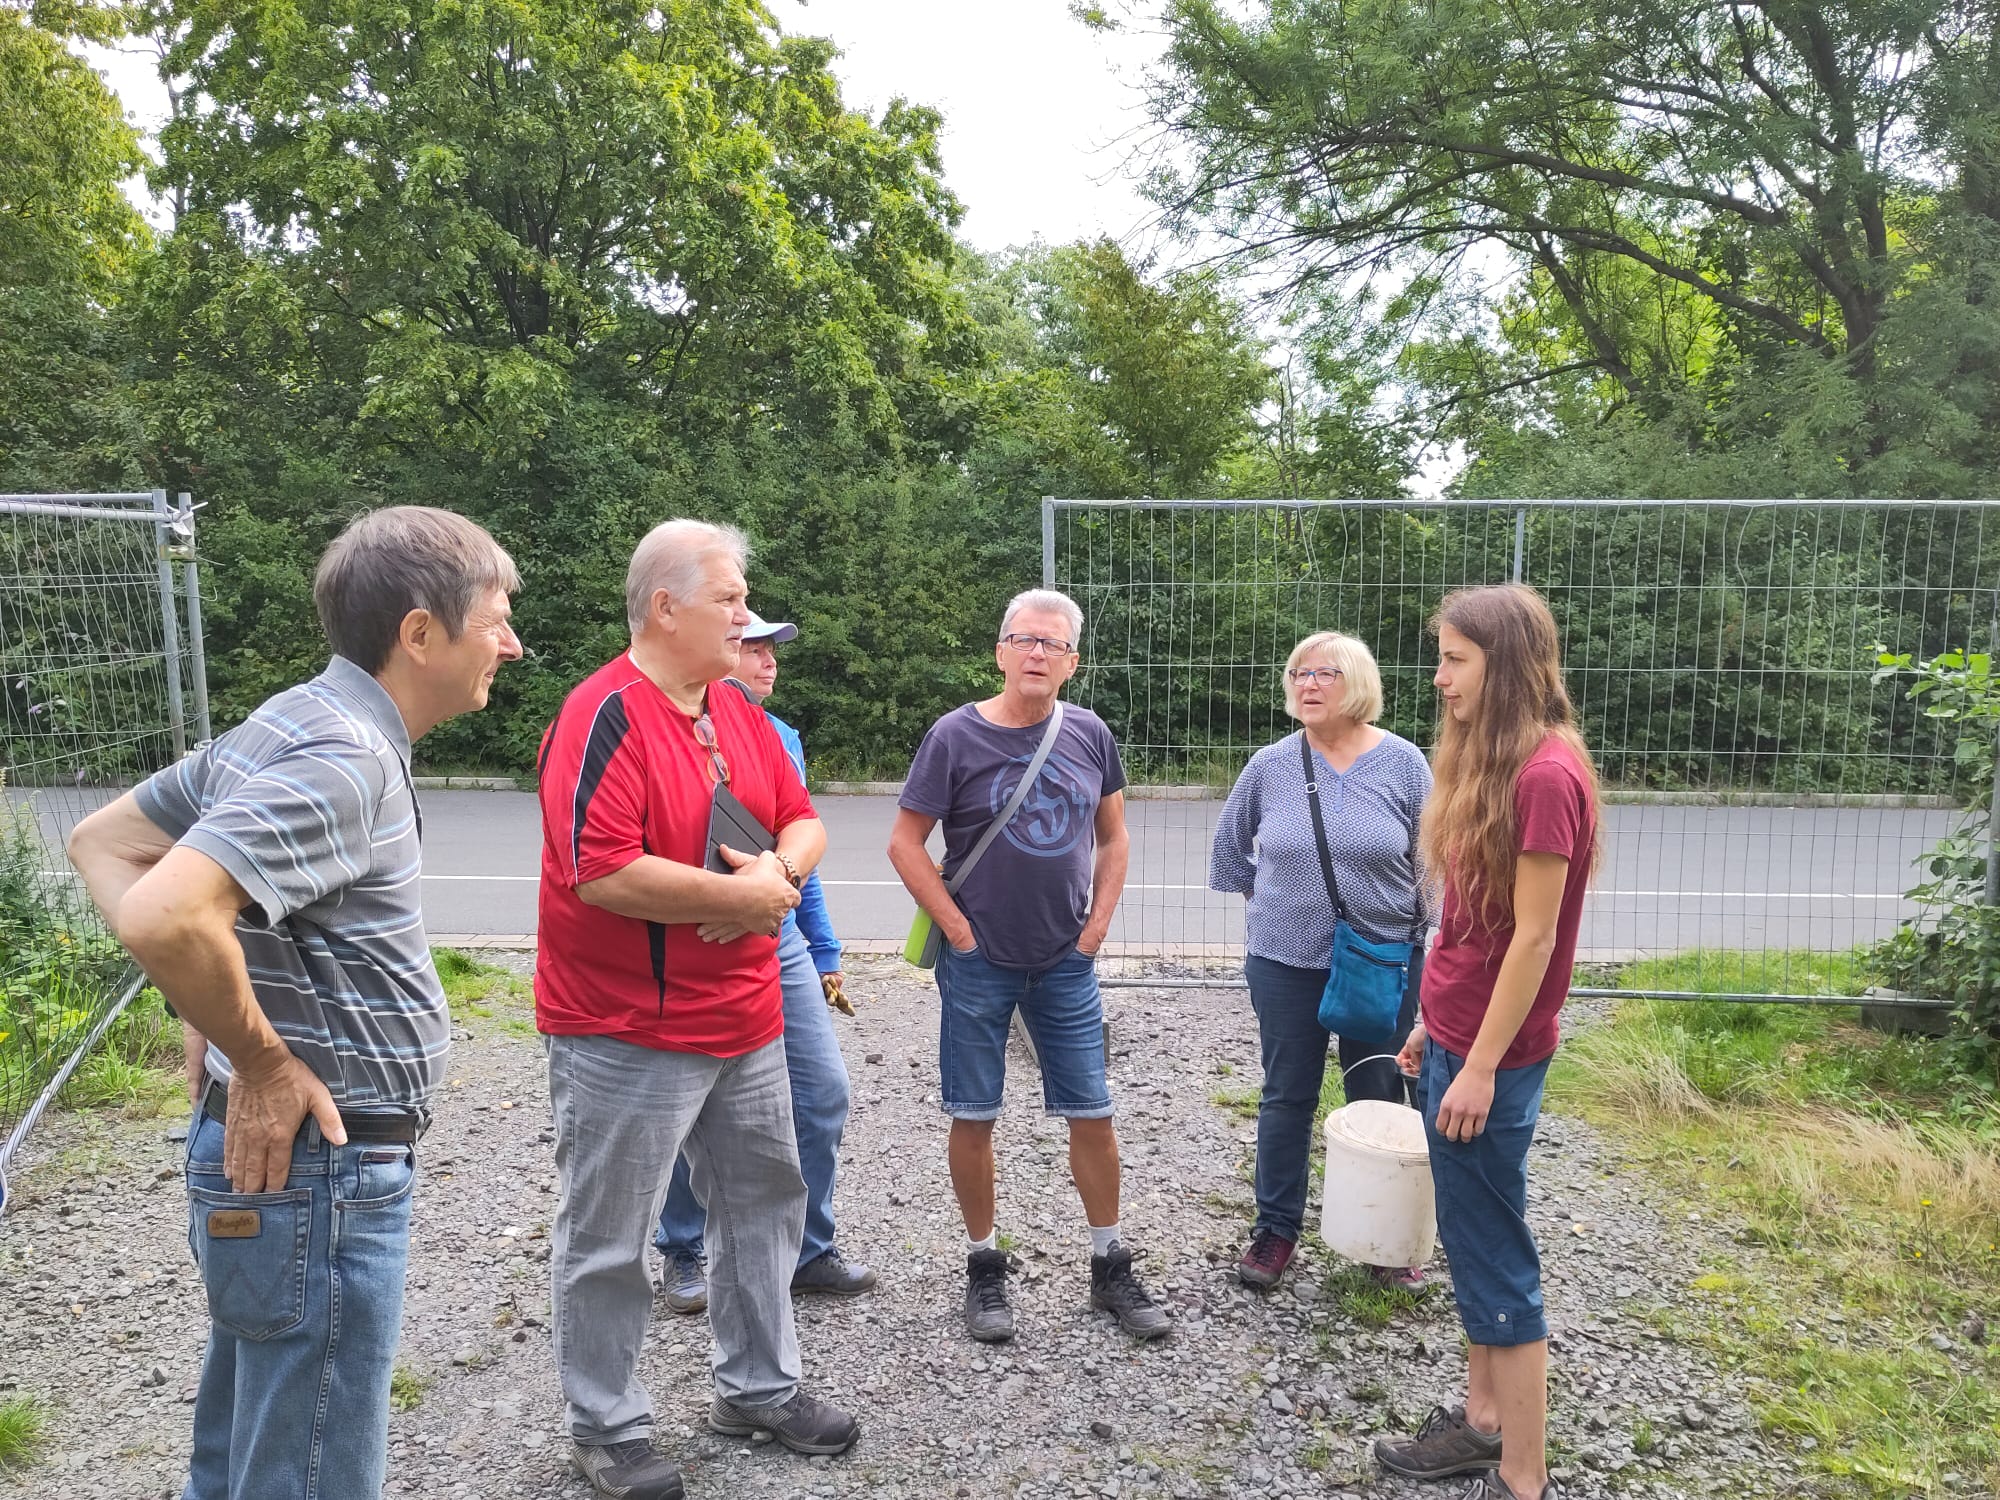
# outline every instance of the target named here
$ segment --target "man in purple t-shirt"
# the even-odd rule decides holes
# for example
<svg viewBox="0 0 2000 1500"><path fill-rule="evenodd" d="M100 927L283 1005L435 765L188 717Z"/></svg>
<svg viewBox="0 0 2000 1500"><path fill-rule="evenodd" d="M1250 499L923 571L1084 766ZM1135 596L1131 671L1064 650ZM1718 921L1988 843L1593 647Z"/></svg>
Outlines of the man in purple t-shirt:
<svg viewBox="0 0 2000 1500"><path fill-rule="evenodd" d="M1008 1028L1018 1007L1041 1062L1045 1110L1069 1120L1071 1169L1091 1228L1093 1306L1112 1312L1129 1333L1146 1340L1169 1332L1170 1320L1140 1284L1119 1233L1119 1156L1107 1083L1096 959L1122 889L1130 850L1124 817L1124 777L1115 741L1101 718L1066 704L1057 738L1028 795L953 896L924 847L931 830L943 822L946 873L956 874L990 823L1004 812L1043 739L1062 687L1075 671L1083 616L1071 598L1049 589L1016 595L1004 614L994 655L1006 682L999 696L955 709L932 724L910 767L888 853L906 887L936 923L943 940L935 972L941 1001L940 1059L943 1109L951 1118L948 1165L968 1234L967 1325L973 1338L987 1343L1012 1338L1015 1325L1005 1286L1009 1258L996 1246L993 1129L1002 1101Z"/></svg>

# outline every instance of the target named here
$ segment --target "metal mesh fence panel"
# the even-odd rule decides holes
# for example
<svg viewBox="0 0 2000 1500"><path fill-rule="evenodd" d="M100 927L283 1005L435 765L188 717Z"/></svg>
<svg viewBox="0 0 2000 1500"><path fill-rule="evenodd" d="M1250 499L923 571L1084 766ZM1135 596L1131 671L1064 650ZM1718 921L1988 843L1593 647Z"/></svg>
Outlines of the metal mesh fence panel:
<svg viewBox="0 0 2000 1500"><path fill-rule="evenodd" d="M1425 622L1452 587L1521 579L1548 597L1562 635L1566 676L1606 786L1605 850L1582 940L1582 959L1642 990L1662 983L1633 961L1672 957L1670 990L1816 996L1853 986L1856 952L1925 917L1902 894L1920 879L1917 862L1985 789L1960 783L1953 725L1926 717L1897 681L1875 682L1877 645L1917 655L1992 644L2000 596L2000 503L1784 502L1050 502L1044 506L1045 582L1073 594L1086 612L1084 655L1072 695L1104 716L1120 739L1132 784L1133 866L1105 965L1114 979L1217 979L1241 974L1243 901L1206 890L1208 849L1220 803L1248 756L1296 727L1284 712L1281 672L1292 645L1315 630L1338 629L1367 641L1383 668L1385 727L1428 749L1435 732L1434 649Z"/></svg>
<svg viewBox="0 0 2000 1500"><path fill-rule="evenodd" d="M63 852L68 833L84 815L139 779L176 759L207 727L190 509L174 510L157 494L0 497L0 1182L42 1112L64 1085L78 1087L77 1065L110 1033L121 1056L140 1057L158 1045L158 1036L123 1036L118 1029L161 1024L124 1011L142 980L98 918Z"/></svg>

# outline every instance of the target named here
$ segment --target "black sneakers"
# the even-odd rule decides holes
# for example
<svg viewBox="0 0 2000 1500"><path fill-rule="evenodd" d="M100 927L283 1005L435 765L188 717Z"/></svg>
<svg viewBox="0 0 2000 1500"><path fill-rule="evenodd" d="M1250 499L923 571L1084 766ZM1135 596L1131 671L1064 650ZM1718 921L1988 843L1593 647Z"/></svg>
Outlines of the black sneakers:
<svg viewBox="0 0 2000 1500"><path fill-rule="evenodd" d="M838 1248L831 1248L795 1270L791 1285L792 1292L848 1297L863 1294L876 1286L878 1278L875 1272L865 1265L846 1262Z"/></svg>
<svg viewBox="0 0 2000 1500"><path fill-rule="evenodd" d="M571 1469L587 1480L594 1492L618 1500L684 1500L683 1480L675 1466L653 1449L648 1439L634 1439L607 1445L572 1445Z"/></svg>
<svg viewBox="0 0 2000 1500"><path fill-rule="evenodd" d="M1379 1464L1407 1478L1427 1481L1497 1469L1502 1458L1501 1434L1483 1432L1467 1423L1464 1406L1438 1407L1433 1408L1414 1435L1408 1438L1385 1436L1376 1439L1372 1449Z"/></svg>
<svg viewBox="0 0 2000 1500"><path fill-rule="evenodd" d="M966 1324L971 1337L980 1342L1000 1342L1013 1338L1015 1331L1014 1315L1008 1301L1005 1282L1010 1267L1008 1254L999 1250L981 1250L967 1254L968 1285L965 1302Z"/></svg>
<svg viewBox="0 0 2000 1500"><path fill-rule="evenodd" d="M1127 1333L1141 1340L1157 1339L1171 1331L1171 1320L1141 1284L1133 1270L1131 1253L1121 1244L1114 1242L1106 1255L1092 1257L1091 1305L1095 1308L1112 1312Z"/></svg>
<svg viewBox="0 0 2000 1500"><path fill-rule="evenodd" d="M746 1408L714 1396L707 1422L712 1431L729 1436L749 1436L759 1431L766 1432L792 1451L810 1455L830 1455L845 1452L860 1436L857 1419L798 1390L789 1400L768 1407Z"/></svg>

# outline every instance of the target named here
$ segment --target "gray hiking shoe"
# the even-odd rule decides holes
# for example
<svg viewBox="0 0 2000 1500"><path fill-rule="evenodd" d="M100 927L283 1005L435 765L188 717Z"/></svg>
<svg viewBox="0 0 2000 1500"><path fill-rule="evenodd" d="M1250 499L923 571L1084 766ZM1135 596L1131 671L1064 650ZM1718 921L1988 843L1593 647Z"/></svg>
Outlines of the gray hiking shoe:
<svg viewBox="0 0 2000 1500"><path fill-rule="evenodd" d="M1006 1295L1006 1278L1011 1267L1006 1252L984 1249L968 1253L967 1262L968 1284L965 1301L965 1314L968 1331L975 1340L982 1342L1000 1342L1013 1338L1015 1331L1014 1317Z"/></svg>
<svg viewBox="0 0 2000 1500"><path fill-rule="evenodd" d="M1529 1500L1529 1497L1522 1497L1495 1472L1477 1477L1459 1500ZM1555 1479L1550 1478L1540 1491L1539 1500L1562 1500Z"/></svg>
<svg viewBox="0 0 2000 1500"><path fill-rule="evenodd" d="M633 1439L609 1445L572 1445L571 1470L588 1481L594 1492L618 1500L684 1500L683 1482L678 1470L644 1439Z"/></svg>
<svg viewBox="0 0 2000 1500"><path fill-rule="evenodd" d="M1434 1407L1414 1435L1407 1438L1379 1437L1373 1445L1374 1456L1382 1466L1401 1476L1421 1480L1434 1480L1464 1473L1496 1470L1501 1460L1502 1442L1500 1433L1483 1433L1466 1422L1464 1407ZM1489 1500L1504 1500L1503 1496L1495 1494Z"/></svg>
<svg viewBox="0 0 2000 1500"><path fill-rule="evenodd" d="M1172 1331L1172 1323L1165 1311L1152 1299L1132 1269L1132 1255L1122 1244L1114 1243L1106 1255L1092 1257L1091 1306L1112 1312L1127 1333L1143 1341L1158 1338Z"/></svg>
<svg viewBox="0 0 2000 1500"><path fill-rule="evenodd" d="M761 1408L741 1407L718 1396L712 1400L708 1422L712 1431L730 1436L749 1436L760 1431L768 1433L787 1448L807 1455L829 1455L845 1452L859 1437L859 1425L855 1418L798 1390L788 1401Z"/></svg>
<svg viewBox="0 0 2000 1500"><path fill-rule="evenodd" d="M708 1304L704 1267L700 1259L690 1254L678 1252L665 1256L662 1272L662 1290L667 1306L676 1313L691 1314L704 1312Z"/></svg>
<svg viewBox="0 0 2000 1500"><path fill-rule="evenodd" d="M838 1248L829 1249L796 1269L791 1284L792 1293L813 1293L845 1297L860 1295L874 1288L878 1279L876 1273L866 1265L846 1263Z"/></svg>

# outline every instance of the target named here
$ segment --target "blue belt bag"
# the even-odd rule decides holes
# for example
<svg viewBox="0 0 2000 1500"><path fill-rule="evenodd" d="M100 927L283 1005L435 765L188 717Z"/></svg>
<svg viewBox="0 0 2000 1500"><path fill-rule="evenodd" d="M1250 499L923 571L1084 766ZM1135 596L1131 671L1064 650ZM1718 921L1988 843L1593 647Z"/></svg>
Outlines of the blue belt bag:
<svg viewBox="0 0 2000 1500"><path fill-rule="evenodd" d="M1302 730L1299 741L1304 762L1308 797L1322 869L1336 920L1329 976L1318 1007L1318 1022L1328 1032L1363 1045L1384 1045L1397 1039L1397 1024L1409 980L1415 942L1379 942L1364 937L1348 923L1342 911L1320 804L1311 747ZM1419 915L1415 935L1421 935L1423 921Z"/></svg>

